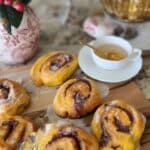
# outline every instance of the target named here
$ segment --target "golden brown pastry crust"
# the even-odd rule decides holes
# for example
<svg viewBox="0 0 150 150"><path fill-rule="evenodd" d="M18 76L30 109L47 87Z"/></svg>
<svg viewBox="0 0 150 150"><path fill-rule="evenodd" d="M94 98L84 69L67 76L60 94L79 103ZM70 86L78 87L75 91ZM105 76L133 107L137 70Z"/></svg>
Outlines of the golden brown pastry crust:
<svg viewBox="0 0 150 150"><path fill-rule="evenodd" d="M53 105L56 114L62 117L75 118L79 118L94 110L94 109L100 105L101 101L100 95L97 89L95 83L91 80L86 78L82 78L80 79L71 79L64 83L58 90L54 99Z"/></svg>
<svg viewBox="0 0 150 150"><path fill-rule="evenodd" d="M94 134L95 134L99 141L101 150L115 150L113 149L121 150L119 149L126 150L136 150L138 146L143 132L145 127L145 122L144 118L140 112L139 112L125 101L119 100L114 100L116 101L109 102L99 107L96 112L93 119L92 124L92 129Z"/></svg>
<svg viewBox="0 0 150 150"><path fill-rule="evenodd" d="M27 118L18 116L10 116L2 115L4 116L0 116L0 150L12 150L16 149L16 148L29 134L37 129L37 127L32 121Z"/></svg>
<svg viewBox="0 0 150 150"><path fill-rule="evenodd" d="M71 125L62 125L64 126L60 126L52 127L41 140L38 147L38 150L59 150L57 149L66 150L98 150L98 143L95 137L88 133L82 129Z"/></svg>
<svg viewBox="0 0 150 150"><path fill-rule="evenodd" d="M28 106L30 98L30 97L26 90L18 83L17 82L6 79L0 79L0 114L4 114L13 115L18 114L24 111L24 109Z"/></svg>
<svg viewBox="0 0 150 150"><path fill-rule="evenodd" d="M72 73L73 73L76 68L78 63L77 61L77 57L74 55L68 52L62 51L54 51L46 54L39 58L34 64L32 68L30 73L31 75L32 81L33 81L35 85L40 86L44 84L44 85L51 86L56 86L62 84L65 80L69 78Z"/></svg>

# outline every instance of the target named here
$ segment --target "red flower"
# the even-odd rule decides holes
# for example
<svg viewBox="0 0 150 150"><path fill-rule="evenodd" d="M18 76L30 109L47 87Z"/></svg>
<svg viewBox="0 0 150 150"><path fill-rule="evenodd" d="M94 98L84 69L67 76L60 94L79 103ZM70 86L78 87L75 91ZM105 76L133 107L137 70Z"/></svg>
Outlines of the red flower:
<svg viewBox="0 0 150 150"><path fill-rule="evenodd" d="M0 0L0 5L4 4L4 0Z"/></svg>
<svg viewBox="0 0 150 150"><path fill-rule="evenodd" d="M25 7L24 3L17 1L19 2L15 2L13 6L17 11L22 12L23 12Z"/></svg>
<svg viewBox="0 0 150 150"><path fill-rule="evenodd" d="M8 6L11 6L13 4L13 0L4 0L4 4Z"/></svg>

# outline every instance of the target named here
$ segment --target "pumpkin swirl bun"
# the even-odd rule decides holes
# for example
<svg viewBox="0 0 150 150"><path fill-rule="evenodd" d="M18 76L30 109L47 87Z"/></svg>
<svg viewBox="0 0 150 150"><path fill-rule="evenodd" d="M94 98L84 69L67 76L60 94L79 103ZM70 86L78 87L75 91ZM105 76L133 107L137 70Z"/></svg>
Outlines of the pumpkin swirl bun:
<svg viewBox="0 0 150 150"><path fill-rule="evenodd" d="M97 138L98 138L100 147L101 150L135 150L138 148L142 134L144 130L146 121L142 114L139 112L125 101L120 100L116 100L107 103L99 107L94 116L92 123L92 129Z"/></svg>
<svg viewBox="0 0 150 150"><path fill-rule="evenodd" d="M6 79L0 79L0 114L6 114L13 115L21 113L21 112L25 110L24 109L28 106L30 98L27 92L19 83Z"/></svg>
<svg viewBox="0 0 150 150"><path fill-rule="evenodd" d="M86 78L82 78L80 79L71 79L64 83L58 90L54 99L54 100L53 104L55 113L61 117L75 118L79 118L94 110L95 109L100 105L101 100L100 95L98 91L94 82L94 81L91 80Z"/></svg>
<svg viewBox="0 0 150 150"><path fill-rule="evenodd" d="M76 68L78 63L77 58L76 56L68 52L60 51L54 51L46 54L41 57L36 61L31 70L31 77L35 85L40 86L44 84L44 85L51 86L56 86L62 84L65 80L69 78L72 73L73 73Z"/></svg>
<svg viewBox="0 0 150 150"><path fill-rule="evenodd" d="M27 118L22 117L18 116L8 116L2 115L4 116L0 116L0 150L13 150L17 149L18 145L24 140L28 137L29 134L37 129L37 126L31 121Z"/></svg>
<svg viewBox="0 0 150 150"><path fill-rule="evenodd" d="M40 144L39 142L38 150L74 150L97 150L99 149L97 140L96 139L96 138L82 129L74 126L72 125L62 125L64 126L59 126L51 128L41 140Z"/></svg>

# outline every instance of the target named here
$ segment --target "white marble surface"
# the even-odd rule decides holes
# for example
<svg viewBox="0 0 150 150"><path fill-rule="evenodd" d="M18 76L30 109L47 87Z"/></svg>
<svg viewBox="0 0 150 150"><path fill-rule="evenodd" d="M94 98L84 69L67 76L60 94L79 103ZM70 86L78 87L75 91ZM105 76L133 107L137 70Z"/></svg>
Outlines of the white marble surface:
<svg viewBox="0 0 150 150"><path fill-rule="evenodd" d="M43 30L41 40L42 45L46 44L48 41L49 45L46 46L49 47L53 47L57 49L58 48L63 47L70 48L74 49L75 46L80 48L79 41L81 38L92 39L92 38L85 34L82 30L82 25L85 18L91 15L93 15L93 13L101 13L99 0L82 0L82 3L81 0L71 0L71 10L69 14L69 17L66 24L61 26L60 24L56 24L55 22L51 22L51 24L50 24L47 22L45 22ZM144 64L142 69L138 76L136 77L136 81L137 83L143 91L146 97L146 99L150 99L150 55L148 58L144 57ZM39 2L38 0L33 0L32 5L35 9L35 7ZM44 0L47 1L54 1L52 0ZM46 15L47 16L43 16L43 18L48 16ZM51 9L51 6L49 6L50 8L48 9Z"/></svg>

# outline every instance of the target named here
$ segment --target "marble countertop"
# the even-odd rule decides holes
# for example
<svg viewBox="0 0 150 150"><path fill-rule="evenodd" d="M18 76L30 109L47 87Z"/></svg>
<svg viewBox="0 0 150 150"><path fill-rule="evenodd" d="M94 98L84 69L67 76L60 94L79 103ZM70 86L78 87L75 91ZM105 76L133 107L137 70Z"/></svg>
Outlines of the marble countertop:
<svg viewBox="0 0 150 150"><path fill-rule="evenodd" d="M72 0L71 9L69 16L65 24L65 25L60 26L60 25L54 22L50 23L47 19L47 15L46 14L44 23L42 23L41 48L42 50L43 44L45 48L47 46L47 48L50 47L57 49L63 47L67 49L69 49L80 48L79 41L80 39L84 38L88 40L92 40L92 38L87 35L87 34L83 32L82 28L83 22L87 17L93 15L95 12L96 14L101 12L100 7L98 0L93 0L91 5L91 0L83 0L82 3L78 0ZM150 100L150 56L146 56L148 57L143 57L143 67L139 74L135 77L136 82L145 94L146 98ZM35 1L37 2L33 1L32 5L33 7L37 6L38 2L38 0ZM51 5L49 5L49 9L52 9ZM47 44L48 42L49 44L48 46ZM48 1L47 6L49 3ZM63 0L62 0L60 1L65 1ZM38 13L40 13L39 10Z"/></svg>
<svg viewBox="0 0 150 150"><path fill-rule="evenodd" d="M61 20L62 18L61 19L60 17L60 22L52 19L47 15L47 11L54 11L54 16L58 17L57 10L55 13L55 10L59 8L55 8L50 5L47 4L49 4L48 0L42 5L45 5L40 8L39 2L40 4L41 0L34 0L31 4L37 14L40 15L41 26L42 32L41 30L40 47L39 49L44 51L50 49L59 49L63 47L63 48L68 49L78 49L82 46L79 45L79 40L83 38L87 39L88 40L92 40L92 38L87 35L87 34L83 32L82 27L83 22L85 19L87 17L93 13L93 10L97 11L100 7L98 5L98 9L96 6L97 2L97 0L93 0L93 5L90 5L90 1L88 0L84 0L81 7L79 0L77 4L76 0L72 0L71 11L69 12L69 16L67 20ZM143 58L144 61L142 70L141 71L135 78L136 82L142 90L144 93L146 97L146 99L150 100L150 56L148 56ZM47 8L47 10L45 9L43 8ZM66 10L65 8L63 11ZM3 66L2 63L1 66Z"/></svg>

